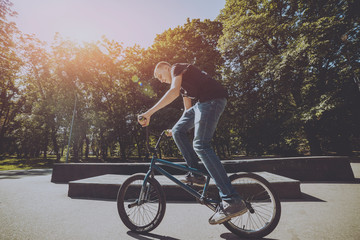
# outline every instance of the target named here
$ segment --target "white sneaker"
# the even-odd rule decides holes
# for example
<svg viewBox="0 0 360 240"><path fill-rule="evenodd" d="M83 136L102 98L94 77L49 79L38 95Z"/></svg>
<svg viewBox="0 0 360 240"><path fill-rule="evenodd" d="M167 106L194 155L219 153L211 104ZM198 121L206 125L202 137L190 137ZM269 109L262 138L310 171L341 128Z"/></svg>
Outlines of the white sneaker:
<svg viewBox="0 0 360 240"><path fill-rule="evenodd" d="M248 210L244 201L242 199L240 202L236 203L227 203L226 201L222 201L222 202L218 207L214 215L209 219L209 223L213 225L216 224L220 224L229 220L234 217L236 217L245 214Z"/></svg>

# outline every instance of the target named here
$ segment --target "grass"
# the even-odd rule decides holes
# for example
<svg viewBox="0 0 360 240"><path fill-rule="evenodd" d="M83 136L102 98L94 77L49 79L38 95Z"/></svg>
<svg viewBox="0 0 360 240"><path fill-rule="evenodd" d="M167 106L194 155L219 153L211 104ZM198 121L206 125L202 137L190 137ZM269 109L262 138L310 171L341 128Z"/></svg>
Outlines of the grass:
<svg viewBox="0 0 360 240"><path fill-rule="evenodd" d="M0 156L0 171L15 170L41 169L53 168L54 163L56 163L56 155L48 155L46 159L42 157L36 158L18 158L15 156ZM80 160L80 162L110 162L108 163L115 162L124 162L117 157L110 157L105 161L100 160L93 156L89 156L88 160ZM127 161L130 162L136 162L143 161L136 158L132 158ZM65 163L66 158L65 156L60 159L60 163ZM69 159L69 162L74 162L74 159Z"/></svg>
<svg viewBox="0 0 360 240"><path fill-rule="evenodd" d="M54 163L56 162L56 157L54 156L50 156L46 159L42 158L18 158L10 156L6 156L5 158L0 158L0 171L13 170L22 170L35 169L39 169L52 168Z"/></svg>

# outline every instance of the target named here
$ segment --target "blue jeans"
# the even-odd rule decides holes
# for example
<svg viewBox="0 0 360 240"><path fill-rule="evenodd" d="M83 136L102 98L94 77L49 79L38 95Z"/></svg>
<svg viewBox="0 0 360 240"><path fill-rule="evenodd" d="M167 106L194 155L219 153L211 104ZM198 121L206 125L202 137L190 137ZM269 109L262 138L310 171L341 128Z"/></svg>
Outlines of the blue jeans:
<svg viewBox="0 0 360 240"><path fill-rule="evenodd" d="M199 102L189 109L184 112L182 116L174 126L172 129L172 134L176 144L188 165L193 168L198 168L199 159L202 161L209 174L214 180L219 190L220 196L223 200L230 202L237 201L240 197L233 188L225 170L220 160L212 148L211 141L220 117L223 112L227 102L225 98L216 99L205 102ZM189 130L194 129L194 137L192 145L188 135Z"/></svg>

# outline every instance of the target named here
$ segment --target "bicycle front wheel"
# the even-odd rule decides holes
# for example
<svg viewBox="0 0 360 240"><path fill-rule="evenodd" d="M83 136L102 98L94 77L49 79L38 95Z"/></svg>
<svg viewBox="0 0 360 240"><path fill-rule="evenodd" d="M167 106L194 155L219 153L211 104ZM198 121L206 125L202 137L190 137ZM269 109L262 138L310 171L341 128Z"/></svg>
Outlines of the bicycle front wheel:
<svg viewBox="0 0 360 240"><path fill-rule="evenodd" d="M150 231L156 228L162 220L165 214L166 206L165 194L157 180L153 178L148 178L144 190L144 195L143 199L139 199L140 194L143 183L144 182L145 174L136 174L129 177L122 185L119 190L117 198L117 206L119 215L124 224L132 231L141 233Z"/></svg>
<svg viewBox="0 0 360 240"><path fill-rule="evenodd" d="M232 184L246 203L248 210L245 214L234 218L224 223L225 227L238 236L246 238L260 238L266 236L274 230L280 220L281 210L281 206L280 201L269 182L261 176L251 173L245 173L241 174L235 174L229 177Z"/></svg>

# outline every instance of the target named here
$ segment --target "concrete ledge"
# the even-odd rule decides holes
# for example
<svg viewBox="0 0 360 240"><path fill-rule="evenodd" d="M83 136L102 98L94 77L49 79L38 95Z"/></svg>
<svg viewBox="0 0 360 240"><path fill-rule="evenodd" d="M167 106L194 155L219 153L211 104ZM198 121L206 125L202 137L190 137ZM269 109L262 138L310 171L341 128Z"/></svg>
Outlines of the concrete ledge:
<svg viewBox="0 0 360 240"><path fill-rule="evenodd" d="M108 199L112 200L116 199L118 191L121 185L130 175L121 175L108 174L100 176L69 182L69 187L68 196L72 198ZM301 198L300 183L299 181L265 172L256 172L269 181L281 199L297 199ZM164 176L156 176L155 178L159 181L166 195L167 200L174 201L194 201L195 198ZM211 179L210 186L210 191L218 192L214 183ZM184 176L183 175L174 177L180 178ZM234 187L240 187L235 184ZM198 189L202 191L202 188Z"/></svg>
<svg viewBox="0 0 360 240"><path fill-rule="evenodd" d="M334 181L338 182L353 181L355 180L353 172L351 167L349 158L344 156L314 156L312 157L302 157L280 158L271 158L248 160L241 160L240 164L230 161L224 161L227 171L237 172L242 171L252 172L253 171L265 171L290 178L302 181Z"/></svg>
<svg viewBox="0 0 360 240"><path fill-rule="evenodd" d="M349 157L333 156L314 156L312 157L300 157L278 158L251 159L249 160L223 160L224 167L228 173L241 172L251 172L264 171L302 181L354 181L354 175L350 165ZM55 183L65 183L76 180L107 174L118 174L129 175L140 172L145 173L149 167L149 163L70 163L68 164L55 164L53 168L52 179L51 181ZM184 173L179 170L163 167L171 173L179 175ZM181 164L186 164L182 162Z"/></svg>

